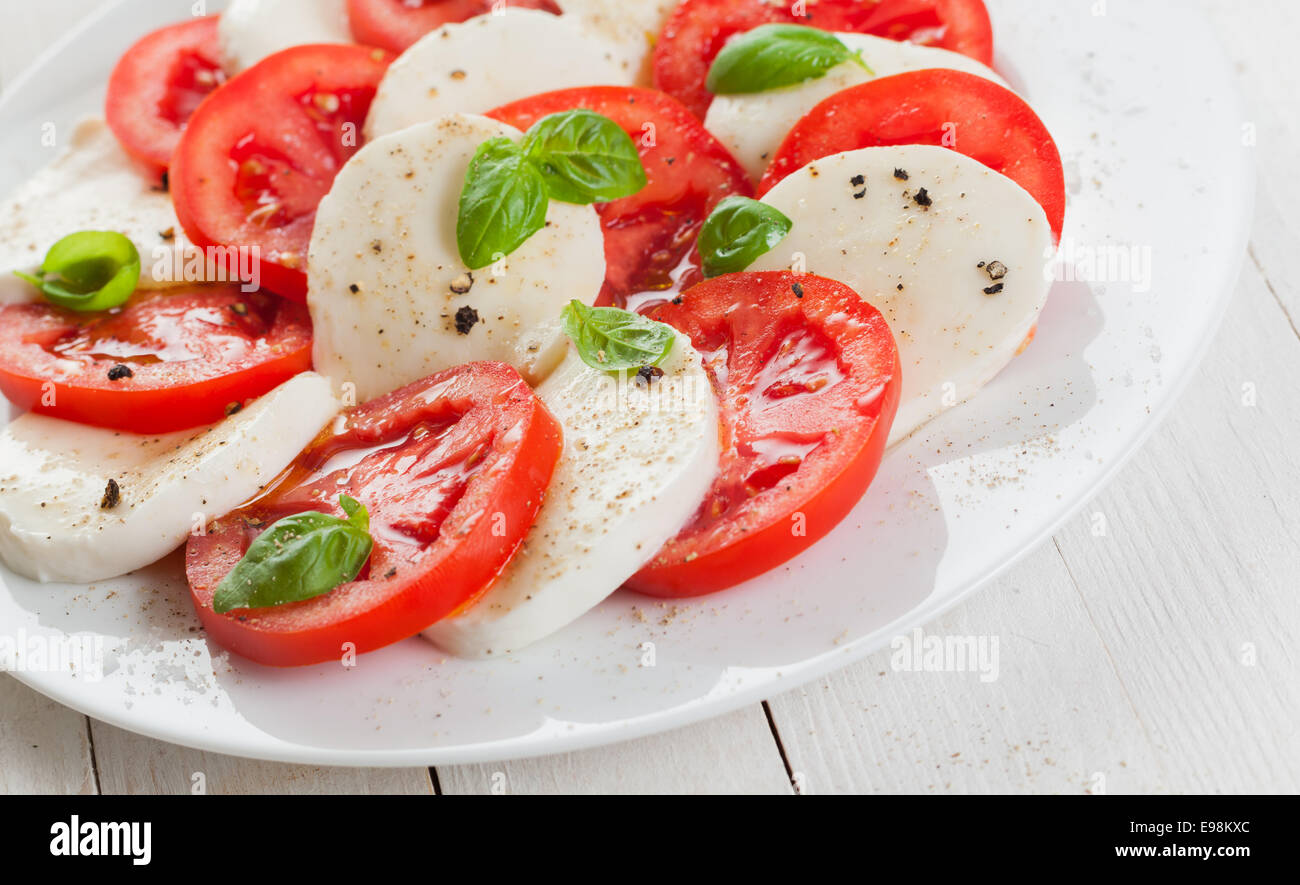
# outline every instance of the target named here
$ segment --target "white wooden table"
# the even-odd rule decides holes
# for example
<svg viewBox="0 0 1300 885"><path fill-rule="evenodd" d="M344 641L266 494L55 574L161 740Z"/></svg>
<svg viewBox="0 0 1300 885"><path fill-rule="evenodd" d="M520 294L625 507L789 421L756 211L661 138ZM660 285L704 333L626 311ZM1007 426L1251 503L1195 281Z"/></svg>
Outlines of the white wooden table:
<svg viewBox="0 0 1300 885"><path fill-rule="evenodd" d="M1294 91L1300 80L1300 4L1292 0L1197 0L1220 31L1257 125L1260 189L1256 231L1234 304L1214 348L1173 415L1117 481L1054 538L1003 579L927 629L933 633L1000 636L1001 678L986 685L974 675L892 672L887 651L813 685L705 724L609 748L508 764L396 770L333 769L251 762L176 747L121 731L61 707L6 676L0 676L0 792L136 793L189 792L193 772L204 772L210 793L484 793L500 782L512 793L1049 792L1300 792L1300 480L1300 167L1300 107ZM97 0L6 1L0 39L0 87ZM1109 531L1094 537L1094 514L1104 515Z"/></svg>

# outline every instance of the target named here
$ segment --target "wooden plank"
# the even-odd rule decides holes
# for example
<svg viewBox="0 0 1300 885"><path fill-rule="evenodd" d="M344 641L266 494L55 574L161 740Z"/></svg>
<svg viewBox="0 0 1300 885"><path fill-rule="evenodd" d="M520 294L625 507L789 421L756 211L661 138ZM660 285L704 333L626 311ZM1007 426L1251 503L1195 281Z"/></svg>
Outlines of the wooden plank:
<svg viewBox="0 0 1300 885"><path fill-rule="evenodd" d="M666 734L587 751L500 764L440 767L437 772L443 794L567 795L572 794L791 794L791 785L762 707L756 704L733 714Z"/></svg>
<svg viewBox="0 0 1300 885"><path fill-rule="evenodd" d="M85 717L43 696L6 674L0 674L0 766L0 794L94 794L96 788L89 734Z"/></svg>
<svg viewBox="0 0 1300 885"><path fill-rule="evenodd" d="M278 794L433 794L433 788L428 769L352 769L280 764L242 759L175 746L127 732L99 722L91 722L103 794L185 794L197 791L213 795Z"/></svg>
<svg viewBox="0 0 1300 885"><path fill-rule="evenodd" d="M1095 793L1146 792L1160 788L1161 774L1152 748L1054 545L1048 543L1002 580L924 630L924 637L985 640L991 681L974 672L914 672L893 648L804 689L776 698L769 704L796 783L802 793Z"/></svg>
<svg viewBox="0 0 1300 885"><path fill-rule="evenodd" d="M1291 0L1255 0L1246 13L1240 5L1219 0L1199 0L1236 68L1239 83L1248 105L1247 121L1224 121L1228 125L1242 125L1245 149L1255 151L1259 174L1255 228L1252 237L1252 255L1266 275L1270 290L1287 312L1287 320L1300 336L1300 213L1300 176L1295 173L1296 145L1300 143L1300 106L1295 99L1295 85L1299 68L1295 56L1295 35L1300 32L1300 5Z"/></svg>
<svg viewBox="0 0 1300 885"><path fill-rule="evenodd" d="M1300 436L1300 345L1261 273L1251 264L1216 348L1178 412L1093 508L1105 514L1111 531L1105 539L1093 538L1086 523L1075 521L1058 538L1060 549L1125 684L1169 770L1177 775L1170 789L1200 792L1300 790L1300 659L1293 646L1300 629L1296 576L1300 571L1300 488L1295 481L1295 442Z"/></svg>

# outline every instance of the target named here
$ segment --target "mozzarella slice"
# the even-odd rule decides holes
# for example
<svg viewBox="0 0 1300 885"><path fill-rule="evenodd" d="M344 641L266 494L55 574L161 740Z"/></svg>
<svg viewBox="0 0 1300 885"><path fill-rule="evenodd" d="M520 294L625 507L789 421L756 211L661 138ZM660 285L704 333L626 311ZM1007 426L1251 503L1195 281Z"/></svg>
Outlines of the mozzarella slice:
<svg viewBox="0 0 1300 885"><path fill-rule="evenodd" d="M992 69L966 56L951 51L855 33L836 33L837 37L852 51L859 51L875 77L856 63L846 62L832 69L822 78L763 93L716 96L705 119L706 128L727 147L755 181L760 178L788 133L802 117L831 95L873 79L921 69L949 68L977 75L1007 85Z"/></svg>
<svg viewBox="0 0 1300 885"><path fill-rule="evenodd" d="M931 145L870 148L825 157L790 175L763 198L794 221L790 234L772 251L759 258L749 270L801 269L846 283L881 311L896 336L903 376L902 398L889 443L900 441L942 411L971 397L1011 361L1029 336L1046 301L1050 285L1044 270L1055 250L1045 212L1026 191L1010 179L955 151ZM908 176L904 181L894 175L897 169Z"/></svg>
<svg viewBox="0 0 1300 885"><path fill-rule="evenodd" d="M628 71L634 75L636 85L651 86L651 59L655 43L673 9L678 5L678 0L564 0L558 0L564 15L575 17L589 30L614 44Z"/></svg>
<svg viewBox="0 0 1300 885"><path fill-rule="evenodd" d="M553 90L587 85L630 85L636 76L615 45L585 29L576 19L527 9L510 8L437 29L413 45L394 62L381 82L366 123L365 133L370 139L455 112L482 113L521 98Z"/></svg>
<svg viewBox="0 0 1300 885"><path fill-rule="evenodd" d="M472 607L427 629L424 635L445 650L464 657L488 657L518 650L563 628L612 594L662 547L695 512L715 477L719 455L719 429L716 401L699 355L680 335L663 366L664 376L646 385L634 379L624 384L585 365L571 346L566 360L536 392L564 428L565 447L538 518L517 554L485 596Z"/></svg>
<svg viewBox="0 0 1300 885"><path fill-rule="evenodd" d="M346 0L233 0L221 16L218 26L223 65L229 73L236 74L270 55L296 45L350 43L352 39L346 9Z"/></svg>
<svg viewBox="0 0 1300 885"><path fill-rule="evenodd" d="M19 416L0 433L0 559L16 572L36 580L86 583L121 575L155 562L183 543L189 533L254 496L295 458L340 408L326 379L311 372L295 377L231 417L207 428L157 436L141 436L86 426L34 414ZM110 479L117 484L121 502L105 509Z"/></svg>
<svg viewBox="0 0 1300 885"><path fill-rule="evenodd" d="M121 148L103 120L86 119L73 128L66 149L0 206L0 304L31 300L38 296L36 289L13 275L13 271L36 272L50 246L68 234L89 230L117 231L134 241L142 261L140 288L156 288L175 283L210 281L220 275L184 236L167 193L153 188Z"/></svg>
<svg viewBox="0 0 1300 885"><path fill-rule="evenodd" d="M594 208L551 201L545 227L497 264L470 273L459 258L456 236L459 200L468 166L479 145L493 137L521 138L519 130L481 116L454 115L406 129L369 143L344 166L318 210L310 251L308 303L314 324L315 368L341 384L352 384L363 402L440 370L478 359L508 362L536 383L563 357L563 340L556 321L564 305L574 298L592 304L604 283L603 234Z"/></svg>

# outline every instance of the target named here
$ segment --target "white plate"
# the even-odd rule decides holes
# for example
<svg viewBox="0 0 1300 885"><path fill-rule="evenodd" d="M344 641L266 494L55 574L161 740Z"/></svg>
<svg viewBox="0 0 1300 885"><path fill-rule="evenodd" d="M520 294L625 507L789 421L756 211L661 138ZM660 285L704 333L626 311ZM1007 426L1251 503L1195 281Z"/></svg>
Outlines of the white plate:
<svg viewBox="0 0 1300 885"><path fill-rule="evenodd" d="M294 671L271 671L228 656L198 633L176 557L138 574L89 587L37 586L0 569L0 635L103 635L108 671L100 682L62 672L21 672L18 678L77 710L124 728L173 742L220 752L285 761L357 765L424 765L486 761L571 750L649 734L727 712L857 661L901 632L935 618L1042 542L1108 480L1149 435L1188 379L1220 322L1244 253L1253 198L1253 171L1231 73L1208 26L1173 2L1114 2L1098 17L1090 4L1004 0L989 3L997 31L999 66L1030 98L1061 145L1071 197L1065 242L1073 247L1136 246L1152 255L1150 287L1123 281L1058 283L1032 347L988 389L890 453L872 490L841 528L787 568L724 595L667 607L622 593L552 640L508 659L482 664L449 659L417 639L362 658L352 671L333 665ZM149 28L186 16L189 0L126 0L104 11L50 51L0 106L0 192L7 192L50 158L41 144L42 123L67 124L98 105L104 79L121 50ZM646 642L654 644L655 667L641 667Z"/></svg>

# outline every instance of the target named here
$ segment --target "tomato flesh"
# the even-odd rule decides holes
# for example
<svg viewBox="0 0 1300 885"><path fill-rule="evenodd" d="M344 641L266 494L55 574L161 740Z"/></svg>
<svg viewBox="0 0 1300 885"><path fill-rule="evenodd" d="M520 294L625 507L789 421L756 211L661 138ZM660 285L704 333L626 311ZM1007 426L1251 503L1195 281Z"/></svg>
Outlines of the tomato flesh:
<svg viewBox="0 0 1300 885"><path fill-rule="evenodd" d="M868 147L922 144L949 147L978 161L1017 182L1043 207L1057 242L1063 229L1066 201L1064 174L1059 150L1046 127L1025 101L1013 92L983 77L946 69L916 71L873 80L834 94L813 108L788 134L759 184L758 193L762 196L788 175L814 161L833 154Z"/></svg>
<svg viewBox="0 0 1300 885"><path fill-rule="evenodd" d="M178 217L188 236L196 245L230 247L221 253L233 275L239 273L238 249L250 252L256 260L261 286L287 297L304 301L306 292L306 257L317 208L340 168L361 148L360 130L391 55L379 49L346 45L311 45L291 48L267 58L233 78L194 113L172 160L171 188Z"/></svg>
<svg viewBox="0 0 1300 885"><path fill-rule="evenodd" d="M305 308L266 293L245 293L233 284L139 293L123 307L99 313L76 313L43 302L11 305L0 309L0 391L19 408L77 422L138 433L170 432L216 422L248 400L260 396L311 366L311 324Z"/></svg>
<svg viewBox="0 0 1300 885"><path fill-rule="evenodd" d="M562 429L514 369L500 363L473 363L442 372L349 411L340 425L329 427L261 497L213 523L206 534L189 540L185 557L193 604L208 633L223 646L260 663L276 666L307 665L340 658L349 642L357 652L370 651L405 639L478 600L508 562L536 517L562 448ZM311 510L339 515L339 494L355 497L369 510L374 550L358 579L315 599L275 607L216 614L211 604L217 587L262 530L285 516Z"/></svg>
<svg viewBox="0 0 1300 885"><path fill-rule="evenodd" d="M426 34L443 25L461 22L476 16L493 13L499 6L535 9L558 15L562 10L551 0L348 0L347 8L351 29L357 42L386 49L396 53L403 52Z"/></svg>
<svg viewBox="0 0 1300 885"><path fill-rule="evenodd" d="M159 177L170 163L173 153L190 118L202 100L224 82L225 76L221 67L216 15L165 27L146 36L131 47L118 62L110 76L105 106L106 121L126 151Z"/></svg>
<svg viewBox="0 0 1300 885"><path fill-rule="evenodd" d="M595 207L602 220L606 258L606 282L598 303L639 310L667 300L703 279L696 243L701 226L718 202L731 194L752 195L752 187L742 167L687 109L671 97L650 89L615 87L581 87L536 95L490 111L488 115L524 131L544 116L577 108L589 109L610 118L627 132L637 146L647 175L647 185L637 194Z"/></svg>
<svg viewBox="0 0 1300 885"><path fill-rule="evenodd" d="M844 284L806 274L768 272L734 274L709 280L684 293L679 302L658 307L649 315L684 332L700 352L719 399L724 448L717 480L692 519L627 586L646 595L671 598L695 596L718 591L757 576L791 559L830 531L857 504L876 474L899 402L901 370L893 336L881 314Z"/></svg>
<svg viewBox="0 0 1300 885"><path fill-rule="evenodd" d="M675 97L703 120L713 99L704 84L713 61L731 37L769 23L804 24L830 31L862 33L948 49L991 65L993 56L992 28L983 0L806 0L806 15L796 17L793 4L751 0L684 0L671 15L654 50L654 75L656 87Z"/></svg>

